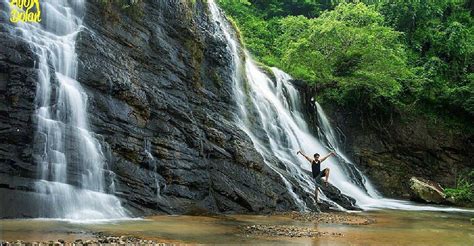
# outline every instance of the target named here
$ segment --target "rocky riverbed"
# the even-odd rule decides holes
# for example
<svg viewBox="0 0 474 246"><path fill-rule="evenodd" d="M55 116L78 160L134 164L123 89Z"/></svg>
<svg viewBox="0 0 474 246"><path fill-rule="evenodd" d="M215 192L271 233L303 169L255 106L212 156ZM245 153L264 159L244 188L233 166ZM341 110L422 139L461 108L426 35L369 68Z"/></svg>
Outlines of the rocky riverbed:
<svg viewBox="0 0 474 246"><path fill-rule="evenodd" d="M242 228L244 232L250 235L264 236L269 237L313 237L334 236L343 236L343 234L339 232L322 232L312 228L297 226L260 225L259 225L253 225L249 226L245 226Z"/></svg>
<svg viewBox="0 0 474 246"><path fill-rule="evenodd" d="M295 220L309 222L321 223L332 224L358 225L366 225L371 224L376 222L375 219L368 216L356 214L344 213L343 212L339 213L335 212L331 213L319 213L309 212L305 213L295 212L288 212L284 213L279 213L282 215L287 216Z"/></svg>
<svg viewBox="0 0 474 246"><path fill-rule="evenodd" d="M468 211L460 212L397 211L391 210L353 213L304 213L292 212L267 215L252 215L172 216L162 215L137 219L89 223L59 220L0 220L0 245L137 245L201 244L226 244L230 243L243 244L294 244L347 245L350 241L351 245L472 245L474 236L474 228L470 220L473 213Z"/></svg>
<svg viewBox="0 0 474 246"><path fill-rule="evenodd" d="M236 234L248 238L260 238L264 239L273 237L277 237L285 239L298 238L343 237L345 233L334 231L327 231L313 226L318 224L365 225L375 223L375 219L365 215L352 214L348 213L314 213L286 212L284 213L277 213L267 216L260 216L240 215L204 217L200 216L185 216L192 220L199 220L203 222L219 223L225 221L244 221L245 225L237 225L238 230L234 230ZM157 245L164 245L181 241L168 240L169 238L158 239L147 235L138 235L134 233L124 234L124 230L108 230L106 226L103 231L92 231L92 228L86 229L91 231L87 231L81 230L81 233L70 231L65 233L76 236L77 238L65 237L54 240L0 240L0 245L26 245L52 245L56 246L63 245ZM181 225L183 235L189 233L183 228L189 225ZM133 229L139 230L141 226L126 225ZM212 232L212 228L203 227L202 229ZM165 223L162 216L149 218L153 220L158 217ZM174 227L173 223L168 223L169 229ZM190 233L198 231L198 229L192 229ZM173 216L169 216L165 218L173 218ZM174 217L178 220L179 217Z"/></svg>
<svg viewBox="0 0 474 246"><path fill-rule="evenodd" d="M28 241L30 242L20 240L12 241L0 241L0 246L7 246L11 245L20 246L60 246L62 245L67 246L76 245L80 246L105 245L167 245L170 243L161 242L154 240L149 240L140 238L135 236L127 235L116 236L101 232L93 233L95 237L94 239L81 239L69 240L71 241L60 239L56 240L44 241Z"/></svg>
<svg viewBox="0 0 474 246"><path fill-rule="evenodd" d="M298 226L266 225L252 225L250 226L243 226L242 229L246 234L251 235L270 237L306 237L310 238L326 236L343 236L343 233L337 232L322 232L316 229L307 227Z"/></svg>
<svg viewBox="0 0 474 246"><path fill-rule="evenodd" d="M250 225L242 226L241 229L246 235L273 237L299 237L297 238L305 237L309 238L322 237L340 237L345 235L340 232L332 232L322 231L313 227L289 225L266 225L256 224L254 225ZM376 222L375 219L362 215L343 213L319 213L307 212L303 213L292 211L294 212L276 213L275 216L282 216L288 218L290 218L295 221L308 222L315 224L332 224L355 225L368 225Z"/></svg>

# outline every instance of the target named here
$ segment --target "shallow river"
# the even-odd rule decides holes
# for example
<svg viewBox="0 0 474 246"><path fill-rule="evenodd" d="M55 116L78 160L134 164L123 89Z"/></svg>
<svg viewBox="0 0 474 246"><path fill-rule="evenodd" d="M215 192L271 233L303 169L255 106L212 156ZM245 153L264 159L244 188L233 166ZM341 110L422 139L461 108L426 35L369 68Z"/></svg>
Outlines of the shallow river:
<svg viewBox="0 0 474 246"><path fill-rule="evenodd" d="M173 242L209 244L222 243L242 243L246 244L255 243L297 243L319 245L376 245L387 244L410 245L474 245L474 225L471 225L470 219L474 214L459 213L398 211L361 212L361 214L375 219L376 223L365 225L320 224L298 221L282 216L269 216L235 215L210 217L204 216L157 216L139 220L114 221L87 223L53 220L0 220L0 239L8 241L22 240L27 241L45 241L62 239L68 241L73 241L77 239L94 239L93 232L102 232L115 235L131 235L146 239L152 239L161 242ZM242 226L259 224L266 225L288 225L305 226L317 229L322 232L341 232L344 236L323 236L319 238L292 238L260 237L247 235L241 230Z"/></svg>

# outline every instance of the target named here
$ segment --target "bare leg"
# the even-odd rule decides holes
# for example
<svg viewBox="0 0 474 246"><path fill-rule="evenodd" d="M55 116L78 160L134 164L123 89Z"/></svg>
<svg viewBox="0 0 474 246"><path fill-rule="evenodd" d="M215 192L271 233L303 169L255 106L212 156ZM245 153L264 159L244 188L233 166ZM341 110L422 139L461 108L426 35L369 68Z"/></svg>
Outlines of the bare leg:
<svg viewBox="0 0 474 246"><path fill-rule="evenodd" d="M315 194L316 202L319 203L319 190L317 185L315 189Z"/></svg>
<svg viewBox="0 0 474 246"><path fill-rule="evenodd" d="M330 170L329 168L326 168L326 187L328 185L328 181Z"/></svg>

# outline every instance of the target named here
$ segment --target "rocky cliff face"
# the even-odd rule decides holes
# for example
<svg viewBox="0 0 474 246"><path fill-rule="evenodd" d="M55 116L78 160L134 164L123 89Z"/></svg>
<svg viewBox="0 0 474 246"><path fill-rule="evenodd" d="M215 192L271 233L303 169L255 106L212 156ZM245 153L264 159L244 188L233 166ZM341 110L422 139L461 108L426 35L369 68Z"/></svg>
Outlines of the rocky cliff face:
<svg viewBox="0 0 474 246"><path fill-rule="evenodd" d="M32 117L35 107L34 103L37 77L38 73L34 66L36 57L30 49L29 45L16 37L8 33L9 24L8 15L6 12L7 7L4 2L0 2L1 13L0 18L0 43L2 47L0 50L0 197L2 197L0 204L0 216L17 215L27 215L27 212L20 212L14 206L23 206L25 211L32 209L31 204L21 204L28 200L36 171L32 156L34 130Z"/></svg>
<svg viewBox="0 0 474 246"><path fill-rule="evenodd" d="M128 207L141 213L155 211L178 213L200 210L219 212L259 212L293 208L294 204L279 178L264 165L262 157L255 151L249 138L233 125L234 109L229 68L230 61L223 38L216 34L208 15L206 3L187 1L147 1L143 6L144 16L137 21L120 14L116 20L97 19L105 13L99 4L88 4L85 22L87 29L82 32L78 41L80 68L78 80L89 90L90 100L91 123L95 132L103 136L109 150L111 169L116 175L117 185L117 195L123 199Z"/></svg>
<svg viewBox="0 0 474 246"><path fill-rule="evenodd" d="M207 12L207 6L200 1L145 1L138 9L144 16L135 18L118 8L91 1L86 4L85 27L79 35L76 46L79 62L78 80L89 94L88 109L92 130L100 140L107 157L107 166L114 174L116 194L135 216L158 212L179 213L198 211L225 212L259 212L294 209L294 204L280 178L265 165L262 158L254 149L251 140L233 125L234 107L229 72L229 60L224 39L216 34ZM8 13L2 12L0 63L0 193L2 197L0 217L36 217L34 181L37 177L37 168L32 158L35 126L34 111L34 100L37 71L35 67L35 56L29 49L29 45L13 34L9 34Z"/></svg>
<svg viewBox="0 0 474 246"><path fill-rule="evenodd" d="M365 174L382 194L388 197L407 199L417 199L410 188L410 178L415 176L424 178L440 184L445 187L454 187L457 176L462 173L474 169L474 136L461 133L454 129L447 129L430 121L422 116L416 117L404 115L400 115L384 119L369 119L347 109L328 105L323 106L330 117L334 126L338 129L340 140L349 156L363 170ZM308 119L313 126L317 126L317 120L311 100L312 96L316 94L318 89L305 87L299 80L300 87L306 107Z"/></svg>
<svg viewBox="0 0 474 246"><path fill-rule="evenodd" d="M87 93L89 118L92 130L101 143L106 159L108 185L114 184L115 194L132 215L144 215L155 213L236 212L240 213L281 211L298 209L279 175L266 166L247 135L234 125L235 102L233 98L230 67L231 61L224 38L218 34L210 19L206 4L201 1L173 0L139 2L133 9L134 13L97 1L87 1L83 30L79 33L76 46L79 68L77 79ZM34 115L36 86L38 79L37 58L29 45L14 32L8 20L5 3L1 1L0 48L0 197L0 217L39 217L39 210L34 201L39 197L34 185L38 178L38 168L33 157L38 150L34 140L36 121ZM344 196L334 187L329 193L344 206L353 208L354 200ZM307 201L311 201L311 196L295 186L294 192ZM78 185L77 175L71 174L68 183ZM318 209L313 205L308 206L313 209Z"/></svg>
<svg viewBox="0 0 474 246"><path fill-rule="evenodd" d="M474 140L472 136L455 133L434 124L428 120L421 117L416 119L402 118L394 119L394 124L390 125L389 121L381 126L363 126L359 120L352 118L348 115L341 112L334 111L335 119L342 130L346 135L346 145L351 151L355 161L364 168L366 173L382 192L390 197L413 198L409 186L409 179L414 176L421 177L439 183L445 187L454 187L457 176L462 173L474 169L474 151Z"/></svg>

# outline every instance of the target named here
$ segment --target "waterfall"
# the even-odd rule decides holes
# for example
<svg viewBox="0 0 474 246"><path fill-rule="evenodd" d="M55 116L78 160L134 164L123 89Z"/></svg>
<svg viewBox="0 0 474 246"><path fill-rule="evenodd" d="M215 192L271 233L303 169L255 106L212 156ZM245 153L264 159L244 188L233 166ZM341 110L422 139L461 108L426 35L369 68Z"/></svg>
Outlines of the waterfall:
<svg viewBox="0 0 474 246"><path fill-rule="evenodd" d="M209 0L209 5L213 19L227 41L232 58L234 91L235 98L238 108L236 123L252 140L256 149L263 157L267 165L273 169L281 178L297 205L303 210L308 206L293 190L295 185L313 195L315 187L310 173L311 167L307 161L295 153L301 149L307 153L315 153L325 154L329 152L310 132L307 125L302 116L299 94L290 82L291 77L282 71L275 68L270 69L276 80L275 82L257 66L248 53L244 52L243 60L239 55L239 46L228 23L213 0ZM331 166L332 183L337 187L344 186L347 190L360 189L344 179L338 179L343 174L337 164ZM322 169L327 163L334 162L334 159L323 163ZM363 197L368 195L360 191ZM323 193L322 200L327 199ZM277 158L277 162L271 161ZM283 166L276 164L280 162Z"/></svg>
<svg viewBox="0 0 474 246"><path fill-rule="evenodd" d="M210 11L217 30L227 43L232 60L232 78L235 100L238 107L235 119L237 126L245 132L251 139L256 149L262 156L266 164L281 177L295 203L303 210L309 205L293 191L294 187L299 187L305 192L312 194L315 188L314 181L310 174L311 166L303 157L295 155L299 149L311 156L315 153L324 155L332 151L337 153L336 157L331 157L322 164L322 169L327 167L331 169L329 181L344 194L354 198L358 206L364 209L376 209L381 208L413 210L462 211L462 209L434 206L424 206L405 201L383 198L376 190L365 176L345 154L340 146L338 137L321 106L314 100L319 122L319 137L313 136L302 114L302 107L299 93L291 83L291 76L276 68L272 68L265 72L257 66L248 53L240 47L238 40L228 21L213 0L208 0ZM337 208L343 209L322 194L321 199L331 204Z"/></svg>
<svg viewBox="0 0 474 246"><path fill-rule="evenodd" d="M40 195L38 203L41 217L75 219L100 219L121 218L128 215L117 198L109 193L114 193L113 180L114 174L106 169L107 161L102 151L102 147L96 136L89 128L87 109L88 98L86 92L76 80L77 66L77 55L75 51L76 38L82 27L82 17L84 13L84 0L65 1L61 0L45 0L40 2L42 9L41 16L43 20L39 23L17 23L11 33L28 42L37 58L38 79L35 102L36 107L34 117L37 124L34 146L35 151L34 155L38 170L38 181L34 184Z"/></svg>
<svg viewBox="0 0 474 246"><path fill-rule="evenodd" d="M320 139L325 139L327 144L327 148L335 150L339 157L341 161L345 164L344 169L346 174L355 182L360 186L364 187L367 193L372 197L381 198L381 196L376 190L373 186L352 161L347 158L344 153L339 144L340 140L338 140L337 135L334 130L329 121L323 109L320 104L312 99L316 108L318 119L319 126L320 128L318 132L320 136Z"/></svg>
<svg viewBox="0 0 474 246"><path fill-rule="evenodd" d="M161 198L160 191L161 193L159 181L158 179L157 166L158 165L156 160L152 154L151 151L151 140L146 138L144 142L144 151L147 158L147 161L149 166L153 173L154 180L156 192L156 201L158 205L159 199Z"/></svg>
<svg viewBox="0 0 474 246"><path fill-rule="evenodd" d="M244 118L242 122L247 129L251 129L251 136L262 136L252 138L256 145L258 151L268 159L275 157L285 165L279 168L287 179L291 177L297 182L291 185L303 187L305 191L311 193L315 189L313 179L310 174L311 166L309 162L301 156L296 155L297 150L301 150L311 157L315 152L325 156L330 150L321 141L312 135L302 114L298 91L293 86L290 82L291 77L282 71L275 68L271 69L275 77L275 82L271 79L257 67L250 57L247 57L245 64L248 85L250 93L246 95L245 101L250 102L246 104L247 115L252 115L253 119ZM357 186L355 182L346 173L340 158L333 157L322 163L322 168L331 168L330 182L345 194L355 198L358 203L363 203L370 198L364 187ZM337 149L333 149L340 156L344 156Z"/></svg>
<svg viewBox="0 0 474 246"><path fill-rule="evenodd" d="M233 85L233 90L238 107L238 117L236 117L238 126L251 138L256 148L262 155L265 161L282 179L288 191L293 198L297 206L302 210L306 208L306 206L293 190L290 183L284 176L279 168L276 167L265 158L271 153L267 152L265 154L261 152L265 150L255 135L254 135L246 122L248 118L248 114L246 106L246 98L243 78L241 76L243 70L247 75L247 66L243 66L239 53L239 45L236 38L233 34L232 29L227 21L223 16L214 0L210 0L208 1L211 12L211 15L219 31L221 31L229 46L233 69L232 68L233 76L232 76L234 87ZM244 58L250 59L246 53Z"/></svg>

